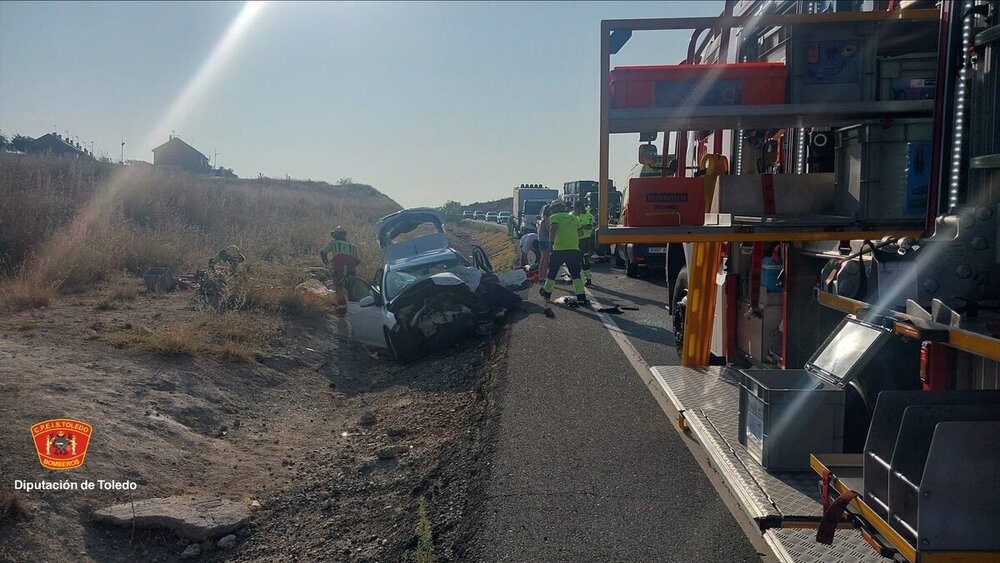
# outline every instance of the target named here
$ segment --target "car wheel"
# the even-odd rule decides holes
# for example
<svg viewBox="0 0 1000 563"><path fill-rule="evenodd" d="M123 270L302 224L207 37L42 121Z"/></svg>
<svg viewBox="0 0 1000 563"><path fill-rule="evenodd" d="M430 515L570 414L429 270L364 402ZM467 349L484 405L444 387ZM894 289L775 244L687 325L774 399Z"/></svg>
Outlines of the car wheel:
<svg viewBox="0 0 1000 563"><path fill-rule="evenodd" d="M386 328L383 329L387 347L393 360L402 363L406 363L410 360L409 355L400 344L399 339L395 336Z"/></svg>
<svg viewBox="0 0 1000 563"><path fill-rule="evenodd" d="M688 289L688 272L686 266L679 271L675 282L671 308L672 312L673 328L675 343L678 355L682 355L684 334L686 317L686 304Z"/></svg>

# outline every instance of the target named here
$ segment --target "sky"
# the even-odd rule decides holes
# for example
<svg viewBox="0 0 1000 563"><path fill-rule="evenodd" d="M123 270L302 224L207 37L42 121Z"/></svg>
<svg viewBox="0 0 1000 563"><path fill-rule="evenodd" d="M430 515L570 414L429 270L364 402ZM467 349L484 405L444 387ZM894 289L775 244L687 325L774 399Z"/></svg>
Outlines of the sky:
<svg viewBox="0 0 1000 563"><path fill-rule="evenodd" d="M597 178L599 138L599 32L601 19L719 15L723 1L663 2L477 2L409 3L367 2L242 4L238 3L0 2L0 132L35 137L54 131L80 137L80 142L117 160L124 140L125 158L152 161L151 149L175 134L241 177L289 177L334 182L344 177L372 185L404 206L438 205L449 199L466 203L508 197L516 184L537 183L560 188L565 181ZM690 31L637 33L611 64L675 64L685 57ZM628 179L636 161L638 136L613 136L610 177L620 185Z"/></svg>

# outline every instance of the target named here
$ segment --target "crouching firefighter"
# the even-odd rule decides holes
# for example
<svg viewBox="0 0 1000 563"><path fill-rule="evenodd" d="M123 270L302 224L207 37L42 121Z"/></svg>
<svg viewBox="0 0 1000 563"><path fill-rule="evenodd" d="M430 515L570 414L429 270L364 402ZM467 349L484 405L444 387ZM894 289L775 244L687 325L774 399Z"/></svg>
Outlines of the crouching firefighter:
<svg viewBox="0 0 1000 563"><path fill-rule="evenodd" d="M552 250L545 281L540 293L548 302L551 298L557 276L561 266L565 264L570 274L578 304L587 304L584 282L581 276L581 268L582 256L580 250L580 239L582 232L578 218L568 212L564 203L558 200L549 205L550 216L549 220L550 238L552 245Z"/></svg>
<svg viewBox="0 0 1000 563"><path fill-rule="evenodd" d="M358 251L355 245L347 241L347 231L340 227L336 227L331 233L331 239L319 253L323 262L330 270L333 288L336 293L336 313L342 315L346 313L347 301L347 286L348 278L355 275L357 266L360 262Z"/></svg>

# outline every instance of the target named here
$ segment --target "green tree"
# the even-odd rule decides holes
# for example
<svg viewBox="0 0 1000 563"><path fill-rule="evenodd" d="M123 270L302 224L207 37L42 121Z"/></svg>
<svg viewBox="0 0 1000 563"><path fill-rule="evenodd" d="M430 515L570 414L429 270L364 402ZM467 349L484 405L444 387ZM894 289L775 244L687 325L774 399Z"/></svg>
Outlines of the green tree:
<svg viewBox="0 0 1000 563"><path fill-rule="evenodd" d="M354 184L354 181L352 177L342 177L337 181L337 185L344 186L350 185Z"/></svg>
<svg viewBox="0 0 1000 563"><path fill-rule="evenodd" d="M447 201L439 210L445 222L452 223L456 223L463 219L463 207L460 202L452 201Z"/></svg>
<svg viewBox="0 0 1000 563"><path fill-rule="evenodd" d="M16 134L9 143L15 150L25 152L33 140L31 137L23 136L25 135Z"/></svg>

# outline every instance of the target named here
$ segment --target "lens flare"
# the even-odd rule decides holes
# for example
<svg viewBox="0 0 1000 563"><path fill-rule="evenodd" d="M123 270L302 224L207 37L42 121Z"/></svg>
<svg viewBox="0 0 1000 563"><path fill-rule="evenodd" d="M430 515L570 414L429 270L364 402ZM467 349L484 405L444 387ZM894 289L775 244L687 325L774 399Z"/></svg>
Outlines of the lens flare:
<svg viewBox="0 0 1000 563"><path fill-rule="evenodd" d="M180 92L168 110L157 123L142 146L151 148L164 140L171 127L181 123L193 110L225 66L237 52L241 40L268 2L251 1L246 3L238 15L228 27L205 61ZM148 172L134 167L122 167L116 172L108 183L99 190L68 226L55 236L38 256L35 266L35 273L40 272L45 266L60 263L72 249L71 242L85 240L89 237L100 236L100 231L115 220L114 213L117 200L132 186Z"/></svg>
<svg viewBox="0 0 1000 563"><path fill-rule="evenodd" d="M248 1L239 14L233 21L200 68L187 84L151 132L144 146L154 146L163 140L174 125L183 121L192 111L228 62L237 51L238 45L254 21L266 6L266 2Z"/></svg>

